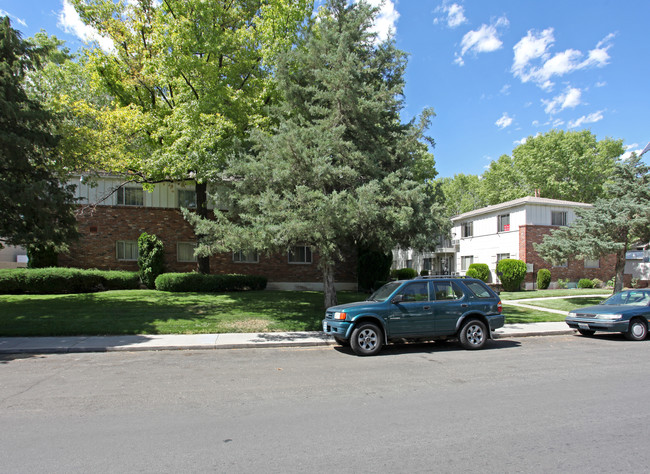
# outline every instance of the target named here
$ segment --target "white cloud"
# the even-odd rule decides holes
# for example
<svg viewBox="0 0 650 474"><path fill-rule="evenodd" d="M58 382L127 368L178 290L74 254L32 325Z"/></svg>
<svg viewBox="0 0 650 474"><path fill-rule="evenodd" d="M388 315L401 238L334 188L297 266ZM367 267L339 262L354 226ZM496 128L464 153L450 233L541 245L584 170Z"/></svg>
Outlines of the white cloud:
<svg viewBox="0 0 650 474"><path fill-rule="evenodd" d="M434 19L434 24L445 22L449 28L455 28L468 21L464 15L464 7L456 3L449 4L445 2L440 6L436 8L435 12L440 12L444 13L444 17L438 17Z"/></svg>
<svg viewBox="0 0 650 474"><path fill-rule="evenodd" d="M597 82L595 85L595 87L601 88L599 87L604 87L608 84L607 83L606 81L600 81L602 82Z"/></svg>
<svg viewBox="0 0 650 474"><path fill-rule="evenodd" d="M463 58L467 53L472 52L475 54L486 52L492 52L501 48L503 44L499 37L498 28L508 26L509 22L506 17L501 17L494 23L490 25L483 24L478 30L472 30L465 34L461 42L461 52L456 54L455 63L462 66L465 63Z"/></svg>
<svg viewBox="0 0 650 474"><path fill-rule="evenodd" d="M368 2L371 6L379 8L379 11L371 31L377 33L379 41L383 41L389 38L390 35L396 31L396 26L400 15L398 11L396 10L394 1L390 0L368 0Z"/></svg>
<svg viewBox="0 0 650 474"><path fill-rule="evenodd" d="M640 155L643 150L643 148L637 143L632 143L634 144L626 145L624 147L626 152L622 155L622 159L626 160L630 158L632 154L632 153L636 153L637 156Z"/></svg>
<svg viewBox="0 0 650 474"><path fill-rule="evenodd" d="M504 129L511 125L513 122L513 118L509 117L507 113L504 113L495 123L500 129Z"/></svg>
<svg viewBox="0 0 650 474"><path fill-rule="evenodd" d="M581 103L581 90L577 88L569 88L564 93L557 96L550 100L546 100L542 99L542 102L545 106L545 113L552 115L558 113L567 108L574 108Z"/></svg>
<svg viewBox="0 0 650 474"><path fill-rule="evenodd" d="M539 33L532 30L513 47L514 53L513 64L511 70L514 76L519 78L524 83L532 81L544 90L550 90L555 84L550 80L556 76L561 76L590 67L603 67L608 64L610 57L608 53L614 34L610 34L598 43L594 49L590 50L586 58L582 52L574 49L570 49L551 55L550 50L554 42L553 28L549 28Z"/></svg>
<svg viewBox="0 0 650 474"><path fill-rule="evenodd" d="M22 19L2 9L0 9L0 17L5 16L9 17L12 21L19 24L24 27L28 26L26 22Z"/></svg>
<svg viewBox="0 0 650 474"><path fill-rule="evenodd" d="M516 146L522 145L526 143L528 137L523 137L523 138L519 140L516 140L512 143Z"/></svg>
<svg viewBox="0 0 650 474"><path fill-rule="evenodd" d="M114 50L114 45L111 39L102 36L91 26L84 24L77 12L68 0L63 0L63 8L59 14L57 26L67 33L75 35L84 42L88 43L96 41L102 50L109 52Z"/></svg>
<svg viewBox="0 0 650 474"><path fill-rule="evenodd" d="M593 113L579 118L575 120L569 122L568 128L577 128L583 126L584 124L588 124L598 122L604 118L603 111L598 111Z"/></svg>
<svg viewBox="0 0 650 474"><path fill-rule="evenodd" d="M509 95L510 93L511 86L510 84L506 84L501 88L500 93L503 95Z"/></svg>

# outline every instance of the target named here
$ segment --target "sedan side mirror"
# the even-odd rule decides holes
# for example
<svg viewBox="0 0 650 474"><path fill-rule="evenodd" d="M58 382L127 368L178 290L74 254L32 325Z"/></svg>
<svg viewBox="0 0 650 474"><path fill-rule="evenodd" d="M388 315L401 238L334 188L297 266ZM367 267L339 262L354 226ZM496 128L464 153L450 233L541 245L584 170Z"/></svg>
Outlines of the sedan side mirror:
<svg viewBox="0 0 650 474"><path fill-rule="evenodd" d="M396 295L391 301L392 304L396 304L400 303L404 301L404 299L403 295L399 294L400 295Z"/></svg>

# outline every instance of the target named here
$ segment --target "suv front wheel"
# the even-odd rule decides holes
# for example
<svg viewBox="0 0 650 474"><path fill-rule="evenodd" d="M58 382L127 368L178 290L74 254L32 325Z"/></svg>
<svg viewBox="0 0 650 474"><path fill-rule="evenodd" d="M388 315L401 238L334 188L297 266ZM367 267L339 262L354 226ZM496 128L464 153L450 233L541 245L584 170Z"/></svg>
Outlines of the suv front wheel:
<svg viewBox="0 0 650 474"><path fill-rule="evenodd" d="M459 332L459 338L461 346L466 349L471 350L481 349L485 344L488 336L486 327L484 323L477 319L471 319L464 323Z"/></svg>
<svg viewBox="0 0 650 474"><path fill-rule="evenodd" d="M381 349L383 345L381 330L374 323L363 323L353 330L350 340L351 347L354 353L360 356L368 356L377 354Z"/></svg>

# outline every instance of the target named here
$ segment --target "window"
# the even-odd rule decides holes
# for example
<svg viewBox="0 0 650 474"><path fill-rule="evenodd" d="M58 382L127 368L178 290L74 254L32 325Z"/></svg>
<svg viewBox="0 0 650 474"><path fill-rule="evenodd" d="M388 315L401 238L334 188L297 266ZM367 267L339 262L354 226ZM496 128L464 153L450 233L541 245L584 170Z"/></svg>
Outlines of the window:
<svg viewBox="0 0 650 474"><path fill-rule="evenodd" d="M491 298L492 295L485 285L475 281L473 282L464 282L467 287L479 298Z"/></svg>
<svg viewBox="0 0 650 474"><path fill-rule="evenodd" d="M117 260L128 261L137 261L138 257L138 246L137 241L116 241L116 252Z"/></svg>
<svg viewBox="0 0 650 474"><path fill-rule="evenodd" d="M462 256L461 259L461 269L462 271L466 271L473 262L473 256Z"/></svg>
<svg viewBox="0 0 650 474"><path fill-rule="evenodd" d="M505 253L501 254L497 254L497 262L504 259L508 259L510 258L510 254L508 253Z"/></svg>
<svg viewBox="0 0 650 474"><path fill-rule="evenodd" d="M552 211L551 214L551 224L555 226L566 226L567 224L567 213L563 211Z"/></svg>
<svg viewBox="0 0 650 474"><path fill-rule="evenodd" d="M413 261L412 259L408 259L407 261L406 259L406 266L407 268L411 268L412 270L413 266Z"/></svg>
<svg viewBox="0 0 650 474"><path fill-rule="evenodd" d="M432 270L433 266L433 258L424 258L423 261L423 270L430 271Z"/></svg>
<svg viewBox="0 0 650 474"><path fill-rule="evenodd" d="M311 247L307 246L295 246L289 250L288 262L296 264L307 264L312 263L312 256Z"/></svg>
<svg viewBox="0 0 650 474"><path fill-rule="evenodd" d="M504 215L499 215L498 218L498 232L505 232L510 231L510 217L509 213Z"/></svg>
<svg viewBox="0 0 650 474"><path fill-rule="evenodd" d="M177 242L177 262L196 262L197 258L194 253L196 247L196 243L188 242Z"/></svg>
<svg viewBox="0 0 650 474"><path fill-rule="evenodd" d="M552 265L554 266L553 267L565 268L568 267L568 260L564 260Z"/></svg>
<svg viewBox="0 0 650 474"><path fill-rule="evenodd" d="M473 235L473 222L470 221L462 224L462 237L472 237Z"/></svg>
<svg viewBox="0 0 650 474"><path fill-rule="evenodd" d="M600 268L599 263L599 259L592 260L586 259L585 258L584 264L584 268Z"/></svg>
<svg viewBox="0 0 650 474"><path fill-rule="evenodd" d="M255 251L239 251L237 252L233 252L233 262L240 263L259 263L259 254Z"/></svg>
<svg viewBox="0 0 650 474"><path fill-rule="evenodd" d="M117 205L136 206L144 206L144 196L142 188L128 187L120 187L117 191Z"/></svg>
<svg viewBox="0 0 650 474"><path fill-rule="evenodd" d="M436 301L445 300L452 300L459 299L463 297L463 293L457 285L452 282L434 282L434 286L435 298Z"/></svg>
<svg viewBox="0 0 650 474"><path fill-rule="evenodd" d="M427 282L418 282L407 285L403 288L400 293L403 297L403 302L412 302L429 301L429 295L428 290L429 286Z"/></svg>
<svg viewBox="0 0 650 474"><path fill-rule="evenodd" d="M196 193L194 190L178 189L178 207L187 208L196 208Z"/></svg>

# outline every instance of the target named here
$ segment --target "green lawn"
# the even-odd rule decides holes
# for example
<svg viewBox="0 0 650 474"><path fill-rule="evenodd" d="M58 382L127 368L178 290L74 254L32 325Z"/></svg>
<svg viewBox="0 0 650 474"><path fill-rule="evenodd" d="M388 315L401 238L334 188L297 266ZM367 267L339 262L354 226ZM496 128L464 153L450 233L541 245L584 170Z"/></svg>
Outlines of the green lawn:
<svg viewBox="0 0 650 474"><path fill-rule="evenodd" d="M192 293L172 293L149 290L125 290L83 294L57 295L0 295L0 336L63 336L86 335L161 334L182 334L293 331L319 331L323 314L323 294L319 292L260 291L216 294ZM505 323L521 323L565 320L562 315L504 305ZM551 290L501 293L502 300L511 300L549 296L604 294L609 290ZM535 305L568 311L576 307L598 303L603 298L589 297L588 298L539 301ZM368 294L352 292L338 292L339 303L365 300Z"/></svg>
<svg viewBox="0 0 650 474"><path fill-rule="evenodd" d="M260 291L217 294L191 293L172 293L149 290L126 290L84 294L56 295L0 295L0 336L120 335L125 334L184 334L288 331L314 331L320 329L323 316L323 294L319 292ZM367 298L366 294L350 292L338 292L339 303L358 301Z"/></svg>
<svg viewBox="0 0 650 474"><path fill-rule="evenodd" d="M599 289L568 289L546 290L533 290L529 291L507 292L504 291L500 293L501 300L515 300L533 298L541 298L563 296L601 295L612 295L612 289L601 288Z"/></svg>

